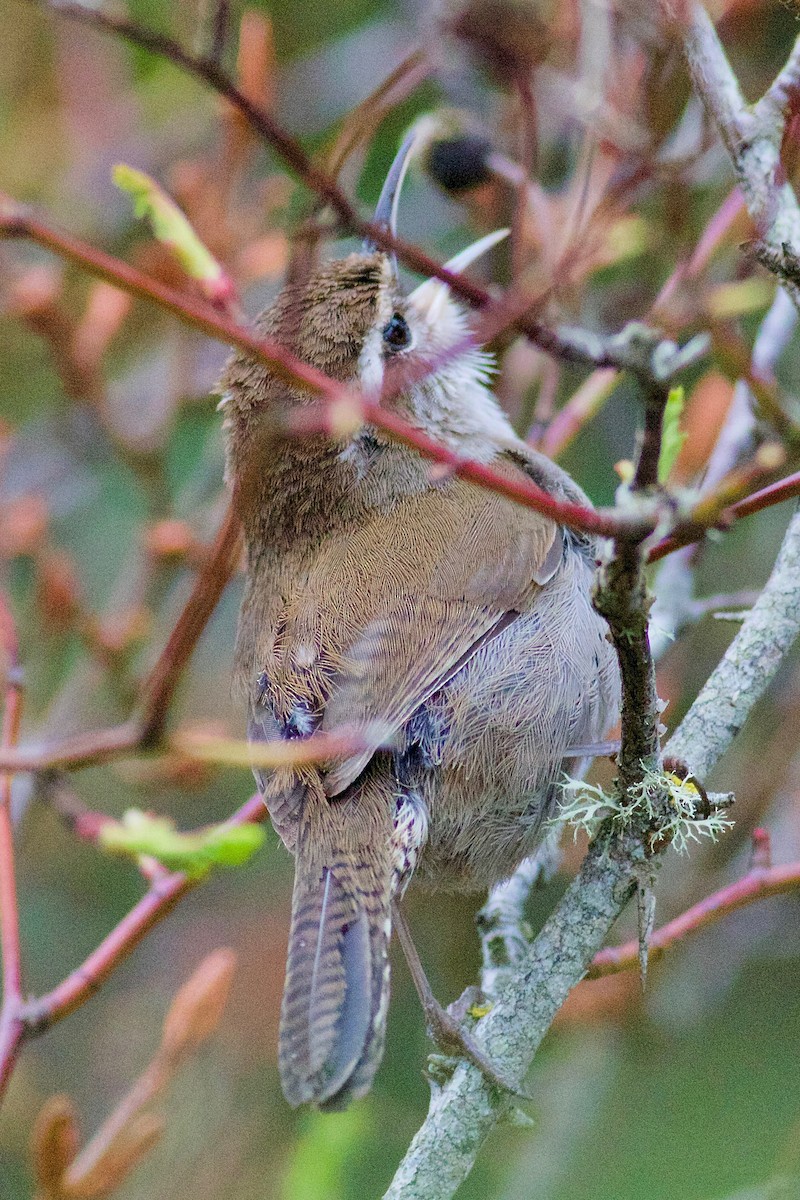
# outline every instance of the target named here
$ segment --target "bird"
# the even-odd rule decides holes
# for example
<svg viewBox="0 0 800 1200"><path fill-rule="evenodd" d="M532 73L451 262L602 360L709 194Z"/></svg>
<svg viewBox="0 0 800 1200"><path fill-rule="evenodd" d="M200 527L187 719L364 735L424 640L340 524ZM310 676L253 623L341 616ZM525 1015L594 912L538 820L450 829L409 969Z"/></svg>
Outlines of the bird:
<svg viewBox="0 0 800 1200"><path fill-rule="evenodd" d="M471 892L505 879L536 848L556 808L562 775L582 771L587 748L602 740L619 715L619 672L605 624L591 606L591 586L598 548L592 537L452 474L438 472L414 449L368 423L328 434L296 431L318 398L277 370L236 350L220 380L228 478L244 530L247 568L236 641L234 678L248 708L248 736L253 743L299 741L345 730L355 738L328 762L254 771L272 822L295 864L290 933L279 1033L279 1072L286 1101L334 1111L367 1094L383 1054L389 996L389 941L409 881L433 890ZM470 339L471 317L446 284L433 277L404 295L394 255L367 241L359 251L329 261L288 282L255 328L334 380L376 396L388 377L397 381L381 403L442 445L513 480L532 480L554 498L590 505L570 475L518 438L491 390L492 359ZM408 136L387 175L373 222L394 232L401 185L414 141ZM446 265L461 272L503 235L481 238Z"/></svg>

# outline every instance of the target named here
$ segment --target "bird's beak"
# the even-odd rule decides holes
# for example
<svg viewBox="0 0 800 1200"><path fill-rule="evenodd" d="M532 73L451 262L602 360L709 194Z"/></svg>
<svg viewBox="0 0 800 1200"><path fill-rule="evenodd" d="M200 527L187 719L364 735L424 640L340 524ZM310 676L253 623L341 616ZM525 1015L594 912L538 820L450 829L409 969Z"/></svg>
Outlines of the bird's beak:
<svg viewBox="0 0 800 1200"><path fill-rule="evenodd" d="M408 303L433 323L437 320L448 294L448 284L433 276L421 284L408 296ZM445 269L455 274L461 273L486 252L508 236L509 230L504 228L485 235L462 250L445 264Z"/></svg>
<svg viewBox="0 0 800 1200"><path fill-rule="evenodd" d="M417 132L413 129L405 137L393 161L383 186L373 218L373 223L388 230L392 235L396 235L397 212L401 188L410 161L412 149L417 140ZM364 241L363 250L365 254L372 254L379 248L370 239ZM397 275L397 262L395 254L389 254L396 277Z"/></svg>
<svg viewBox="0 0 800 1200"><path fill-rule="evenodd" d="M373 218L373 223L388 230L392 235L396 234L398 204L403 183L413 150L419 139L419 130L415 127L405 137L392 163L383 186ZM408 297L409 302L429 317L434 317L441 307L447 295L447 285L434 277L419 285ZM446 269L454 273L460 273L466 269L476 260L508 235L509 229L502 229L486 235L468 246L445 264ZM372 240L366 239L362 248L365 254L374 253L378 248ZM389 256L396 278L398 273L396 256L391 252Z"/></svg>

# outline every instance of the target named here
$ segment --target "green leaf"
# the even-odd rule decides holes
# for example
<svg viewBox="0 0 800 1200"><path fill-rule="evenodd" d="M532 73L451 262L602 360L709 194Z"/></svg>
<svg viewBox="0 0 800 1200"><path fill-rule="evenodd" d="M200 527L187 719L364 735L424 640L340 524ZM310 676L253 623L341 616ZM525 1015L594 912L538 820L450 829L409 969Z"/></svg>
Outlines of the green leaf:
<svg viewBox="0 0 800 1200"><path fill-rule="evenodd" d="M679 427L680 418L684 407L685 395L683 386L678 386L670 390L664 414L663 423L662 442L658 465L658 482L662 485L666 483L682 446L688 436Z"/></svg>
<svg viewBox="0 0 800 1200"><path fill-rule="evenodd" d="M281 1193L283 1200L343 1200L351 1191L348 1178L353 1164L359 1162L370 1132L368 1111L356 1106L342 1113L304 1113L300 1126L300 1134L293 1157L288 1166Z"/></svg>
<svg viewBox="0 0 800 1200"><path fill-rule="evenodd" d="M230 867L246 863L264 841L265 832L260 826L249 824L238 826L223 824L188 833L178 832L170 819L131 809L125 813L121 822L109 822L101 828L99 843L109 852L138 859L143 856L155 859L171 870L183 872L194 878L201 877L213 867Z"/></svg>
<svg viewBox="0 0 800 1200"><path fill-rule="evenodd" d="M200 240L183 212L149 175L125 164L118 164L113 168L112 177L115 185L132 198L135 216L149 221L155 238L170 250L190 277L201 282L210 298L224 298L232 293L232 286L224 269Z"/></svg>

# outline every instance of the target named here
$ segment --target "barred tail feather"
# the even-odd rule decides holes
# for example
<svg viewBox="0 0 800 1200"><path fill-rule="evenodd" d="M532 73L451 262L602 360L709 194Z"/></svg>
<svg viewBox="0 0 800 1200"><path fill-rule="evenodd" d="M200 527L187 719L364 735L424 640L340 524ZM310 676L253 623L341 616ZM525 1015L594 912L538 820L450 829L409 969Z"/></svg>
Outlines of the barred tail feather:
<svg viewBox="0 0 800 1200"><path fill-rule="evenodd" d="M279 1036L279 1062L282 1085L287 1101L294 1106L309 1102L325 1108L338 1109L366 1093L382 1057L389 989L388 945L390 933L389 882L376 879L375 866L339 861L312 872L298 864L293 897L291 930Z"/></svg>

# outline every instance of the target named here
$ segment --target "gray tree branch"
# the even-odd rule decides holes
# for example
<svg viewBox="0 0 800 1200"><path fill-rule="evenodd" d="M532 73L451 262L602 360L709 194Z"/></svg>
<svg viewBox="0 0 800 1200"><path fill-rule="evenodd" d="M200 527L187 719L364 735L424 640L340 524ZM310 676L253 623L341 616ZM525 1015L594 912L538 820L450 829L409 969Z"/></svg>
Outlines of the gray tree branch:
<svg viewBox="0 0 800 1200"><path fill-rule="evenodd" d="M524 956L491 1012L478 1023L475 1034L504 1075L521 1083L539 1045L570 990L577 983L635 889L642 869L649 868L640 839L630 832L614 839L606 828L592 843L580 872L559 905ZM672 754L683 758L701 779L712 770L763 693L800 632L798 585L800 578L800 512L791 521L771 577L726 654L667 747ZM509 1111L509 1097L496 1093L473 1065L462 1062L444 1087L434 1086L429 1112L401 1164L383 1200L449 1200L467 1175L489 1131Z"/></svg>
<svg viewBox="0 0 800 1200"><path fill-rule="evenodd" d="M762 245L775 255L770 268L780 275L795 305L800 309L800 286L781 272L777 265L782 258L786 244L793 259L800 255L800 206L780 162L781 147L790 100L800 81L800 37L796 43L786 64L764 96L753 106L746 102L712 22L704 7L695 0L662 0L662 9L680 37L694 87L718 130L730 157L749 212L757 228Z"/></svg>
<svg viewBox="0 0 800 1200"><path fill-rule="evenodd" d="M765 691L800 632L800 512L796 511L790 523L770 579L723 658L709 679L666 748L671 755L685 760L700 779L706 777L741 728L754 705Z"/></svg>
<svg viewBox="0 0 800 1200"><path fill-rule="evenodd" d="M592 843L576 881L526 952L517 943L512 947L517 966L490 1013L478 1023L476 1035L504 1075L521 1083L539 1045L571 988L579 981L651 862L647 862L641 836L631 829L615 836L606 827ZM800 38L782 72L757 106L747 105L706 11L697 3L682 4L679 22L670 0L662 0L662 7L679 30L694 86L722 136L763 244L779 253L800 251L800 207L781 170L780 151L789 100L800 79ZM668 747L702 779L711 771L770 682L800 632L800 514L794 514L770 580ZM495 1091L472 1065L461 1062L445 1086L435 1085L428 1116L416 1135L387 1192L385 1200L449 1200L469 1172L488 1132L509 1111L510 1098ZM502 897L518 913L520 880ZM784 285L796 306L800 307L800 288L789 279ZM503 923L507 915L502 902L498 910L501 939L508 943Z"/></svg>

